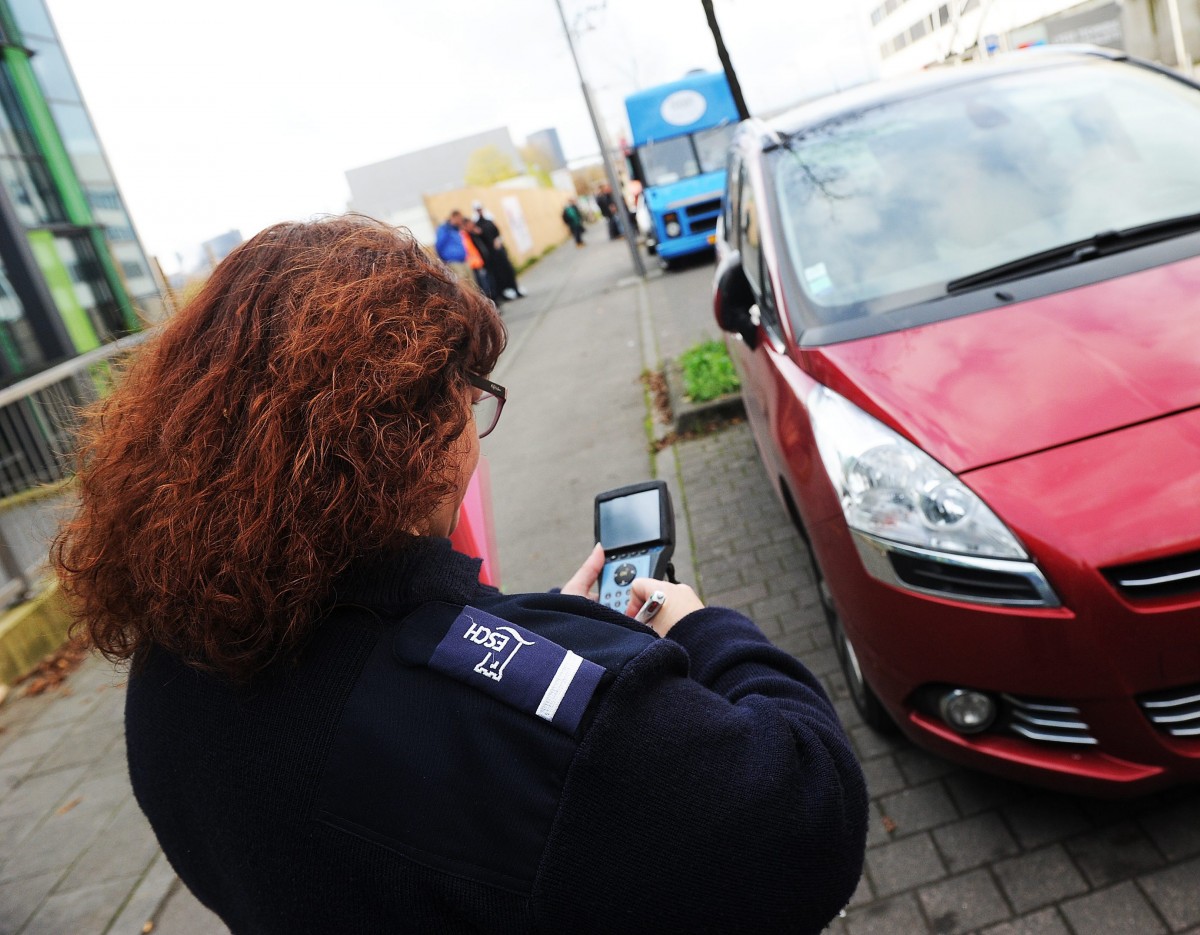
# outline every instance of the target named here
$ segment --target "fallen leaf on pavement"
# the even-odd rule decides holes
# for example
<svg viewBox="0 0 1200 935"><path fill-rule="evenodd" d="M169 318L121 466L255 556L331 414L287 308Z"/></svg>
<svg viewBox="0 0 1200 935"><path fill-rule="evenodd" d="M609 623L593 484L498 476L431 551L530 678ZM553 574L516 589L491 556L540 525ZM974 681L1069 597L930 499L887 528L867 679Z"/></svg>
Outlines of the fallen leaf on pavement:
<svg viewBox="0 0 1200 935"><path fill-rule="evenodd" d="M18 682L24 686L23 692L25 696L39 695L51 689L59 689L63 694L70 693L63 684L67 678L87 658L91 651L90 645L85 639L76 637L70 640L52 654L43 659L34 670Z"/></svg>
<svg viewBox="0 0 1200 935"><path fill-rule="evenodd" d="M645 371L641 377L641 381L651 395L653 407L660 423L668 426L673 420L666 380L664 374L659 371Z"/></svg>

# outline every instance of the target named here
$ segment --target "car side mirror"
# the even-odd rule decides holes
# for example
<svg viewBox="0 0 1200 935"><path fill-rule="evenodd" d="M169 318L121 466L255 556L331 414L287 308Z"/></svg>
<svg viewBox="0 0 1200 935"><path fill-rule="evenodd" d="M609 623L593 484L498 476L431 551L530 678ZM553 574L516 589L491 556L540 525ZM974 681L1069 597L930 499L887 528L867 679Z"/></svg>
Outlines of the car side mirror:
<svg viewBox="0 0 1200 935"><path fill-rule="evenodd" d="M753 292L743 270L741 257L739 251L730 251L718 265L714 278L714 313L719 327L728 332L740 335L751 349L756 347L758 340L759 315Z"/></svg>

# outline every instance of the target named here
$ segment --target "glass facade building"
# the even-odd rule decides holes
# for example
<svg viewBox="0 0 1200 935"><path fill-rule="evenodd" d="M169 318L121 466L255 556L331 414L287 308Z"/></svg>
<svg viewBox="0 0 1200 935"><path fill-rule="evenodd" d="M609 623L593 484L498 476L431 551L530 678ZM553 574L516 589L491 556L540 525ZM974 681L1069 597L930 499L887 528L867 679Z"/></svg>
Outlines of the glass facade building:
<svg viewBox="0 0 1200 935"><path fill-rule="evenodd" d="M43 0L0 0L0 385L5 385L131 332L165 314L161 292L137 236Z"/></svg>

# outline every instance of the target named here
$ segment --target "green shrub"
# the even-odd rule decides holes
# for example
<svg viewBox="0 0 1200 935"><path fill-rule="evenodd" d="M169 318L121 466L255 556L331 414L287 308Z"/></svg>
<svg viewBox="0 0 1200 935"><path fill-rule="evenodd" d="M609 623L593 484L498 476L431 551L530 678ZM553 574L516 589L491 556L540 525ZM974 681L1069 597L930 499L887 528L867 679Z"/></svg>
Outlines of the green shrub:
<svg viewBox="0 0 1200 935"><path fill-rule="evenodd" d="M723 343L714 339L696 345L682 354L679 359L686 396L695 402L704 402L739 390L740 384L731 360Z"/></svg>

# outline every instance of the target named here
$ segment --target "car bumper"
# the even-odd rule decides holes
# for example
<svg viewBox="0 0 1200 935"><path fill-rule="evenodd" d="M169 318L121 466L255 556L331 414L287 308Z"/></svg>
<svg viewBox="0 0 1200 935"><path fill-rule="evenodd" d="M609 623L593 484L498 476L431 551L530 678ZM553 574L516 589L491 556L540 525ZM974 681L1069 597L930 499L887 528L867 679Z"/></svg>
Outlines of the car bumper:
<svg viewBox="0 0 1200 935"><path fill-rule="evenodd" d="M1033 568L1045 584L1026 582L1024 605L924 592L907 557L893 564L893 578L871 565L881 559L847 529L839 513L810 527L814 547L867 680L897 723L916 742L951 759L1006 776L1066 790L1109 795L1135 794L1175 783L1200 780L1200 577L1178 576L1179 568L1200 568L1200 531L1194 506L1200 499L1200 411L1194 410L964 474L963 479L1002 517L1033 555L1033 563L1012 563L1016 583ZM1001 715L987 732L966 736L955 732L941 717L935 698L953 687L985 692L995 699ZM1155 580L1159 565L1180 578L1165 588L1139 588L1130 581ZM973 580L945 565L957 588Z"/></svg>
<svg viewBox="0 0 1200 935"><path fill-rule="evenodd" d="M1171 731L1194 732L1200 704L1200 594L1185 594L1143 602L1126 599L1097 569L1079 569L1060 606L987 606L913 591L880 580L866 570L852 537L838 518L813 531L841 618L869 683L904 733L918 744L962 764L1060 790L1108 796L1136 795L1169 785L1200 780L1200 735L1176 736ZM969 736L957 732L941 717L937 701L953 688L985 692L997 703L998 719L986 732ZM1193 699L1182 708L1164 707L1164 699Z"/></svg>
<svg viewBox="0 0 1200 935"><path fill-rule="evenodd" d="M920 745L960 763L1016 779L1067 791L1116 796L1138 794L1171 784L1200 779L1200 737L1175 737L1153 722L1145 701L1194 683L1200 695L1200 669L1185 675L1176 667L1160 666L1148 677L1143 658L1194 657L1200 650L1200 601L1158 608L1152 618L1125 605L1114 595L1097 595L1086 609L985 607L909 592L879 581L863 571L853 579L832 586L838 609L869 683L904 733ZM996 700L1001 714L988 732L967 736L956 732L938 715L937 698L956 687L986 693ZM1112 652L1100 635L1114 626L1140 630L1144 644L1136 659ZM1023 719L1033 705L1072 710L1070 714L1049 716L1056 723L1047 729Z"/></svg>

